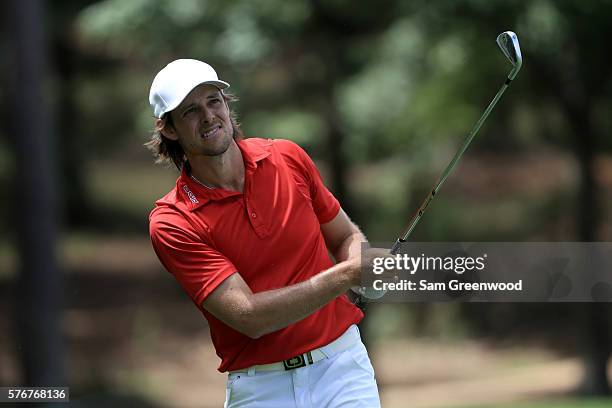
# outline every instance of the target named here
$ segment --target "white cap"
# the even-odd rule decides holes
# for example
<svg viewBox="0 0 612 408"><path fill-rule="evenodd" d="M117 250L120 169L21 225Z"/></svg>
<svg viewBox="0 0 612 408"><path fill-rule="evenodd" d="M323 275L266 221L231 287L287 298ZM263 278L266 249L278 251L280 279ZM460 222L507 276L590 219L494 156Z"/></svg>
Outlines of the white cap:
<svg viewBox="0 0 612 408"><path fill-rule="evenodd" d="M210 84L216 86L221 90L230 87L229 83L219 80L216 71L208 64L199 60L189 59L179 59L170 63L159 72L155 77L152 83L149 96L149 101L154 113L155 117L160 118L166 113L171 111L176 108L191 91L197 86L201 84Z"/></svg>

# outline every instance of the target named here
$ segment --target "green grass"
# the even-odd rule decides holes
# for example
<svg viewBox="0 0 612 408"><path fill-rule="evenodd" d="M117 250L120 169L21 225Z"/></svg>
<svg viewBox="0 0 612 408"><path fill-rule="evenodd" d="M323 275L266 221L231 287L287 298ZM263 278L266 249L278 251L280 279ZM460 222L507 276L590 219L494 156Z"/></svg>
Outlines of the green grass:
<svg viewBox="0 0 612 408"><path fill-rule="evenodd" d="M612 399L565 399L561 400L548 400L539 402L517 403L512 403L493 405L488 404L486 405L469 405L458 407L448 407L451 408L528 408L608 408L612 407Z"/></svg>

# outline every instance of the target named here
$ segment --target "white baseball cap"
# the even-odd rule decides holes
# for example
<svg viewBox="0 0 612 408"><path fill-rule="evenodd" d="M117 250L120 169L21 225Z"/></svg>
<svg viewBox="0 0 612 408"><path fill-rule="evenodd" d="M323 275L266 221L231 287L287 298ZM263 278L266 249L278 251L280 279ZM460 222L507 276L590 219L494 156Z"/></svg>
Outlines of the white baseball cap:
<svg viewBox="0 0 612 408"><path fill-rule="evenodd" d="M230 84L224 81L219 80L216 72L209 64L195 59L179 59L170 63L159 72L155 77L152 83L149 96L149 101L154 113L155 117L160 118L166 113L171 111L176 108L191 91L197 86L201 84L210 84L219 88L220 90L228 88Z"/></svg>

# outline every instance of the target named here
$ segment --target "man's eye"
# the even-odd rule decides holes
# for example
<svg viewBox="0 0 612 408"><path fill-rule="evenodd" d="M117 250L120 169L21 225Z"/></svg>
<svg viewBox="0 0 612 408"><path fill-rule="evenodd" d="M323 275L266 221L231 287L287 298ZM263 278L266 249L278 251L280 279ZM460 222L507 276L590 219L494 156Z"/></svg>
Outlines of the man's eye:
<svg viewBox="0 0 612 408"><path fill-rule="evenodd" d="M196 111L195 107L191 107L184 111L183 116L185 116Z"/></svg>
<svg viewBox="0 0 612 408"><path fill-rule="evenodd" d="M212 99L211 102L212 104L216 104L220 103L220 99Z"/></svg>

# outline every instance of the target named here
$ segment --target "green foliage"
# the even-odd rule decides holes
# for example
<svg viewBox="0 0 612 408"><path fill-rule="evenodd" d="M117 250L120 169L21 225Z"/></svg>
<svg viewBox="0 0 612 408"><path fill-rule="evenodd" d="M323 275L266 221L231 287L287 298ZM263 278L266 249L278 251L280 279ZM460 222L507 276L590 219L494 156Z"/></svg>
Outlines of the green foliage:
<svg viewBox="0 0 612 408"><path fill-rule="evenodd" d="M77 21L77 25L85 43L91 46L102 46L112 53L122 55L136 55L144 57L151 57L161 52L165 54L171 53L175 46L187 50L190 43L197 39L201 41L206 39L214 28L220 29L220 24L207 17L213 13L218 5L206 0L182 0L178 2L167 0L136 0L127 2L118 0L108 0L95 4L82 11ZM207 25L207 29L201 29L203 23Z"/></svg>
<svg viewBox="0 0 612 408"><path fill-rule="evenodd" d="M528 4L518 25L517 30L526 39L527 49L549 57L554 58L559 55L563 43L567 41L567 37L572 32L566 29L569 23L567 20L572 16L564 16L552 1L544 0L538 0Z"/></svg>
<svg viewBox="0 0 612 408"><path fill-rule="evenodd" d="M318 116L305 111L293 110L283 110L271 112L265 111L256 111L245 117L244 124L245 122L244 130L247 135L278 139L289 139L299 144L304 147L321 145L324 141L325 125Z"/></svg>
<svg viewBox="0 0 612 408"><path fill-rule="evenodd" d="M353 218L369 220L363 228L377 238L398 230L394 220L412 212L490 100L511 68L494 43L496 34L509 28L518 32L525 60L524 69L474 141L469 151L515 152L572 147L579 136L568 113L572 92L589 96L590 118L599 148L609 150L610 108L611 76L604 74L610 67L594 38L605 38L607 1L588 6L578 0L557 2L548 0L496 2L469 0L450 2L403 2L387 0L381 3L313 2L270 0L266 2L206 0L138 0L127 2L104 0L83 10L76 21L82 47L100 50L126 63L119 70L96 78L85 75L79 101L89 123L103 123L87 132L93 140L143 140L153 125L146 98L149 82L158 69L173 58L187 56L210 61L241 99L236 108L247 135L290 138L324 158L333 129L339 128L344 138L340 148L351 175L348 186L357 212ZM551 206L534 197L510 197L482 204L461 198L441 196L429 211L437 213L416 232L423 238L446 239L453 237L512 237L517 240L535 233L543 224L520 222L525 216L555 222L539 214ZM108 127L95 116L122 105L126 107ZM98 154L106 154L114 145L102 143ZM473 221L485 213L487 229ZM563 192L565 201L571 200L571 192ZM565 215L552 211L559 220Z"/></svg>
<svg viewBox="0 0 612 408"><path fill-rule="evenodd" d="M146 58L157 58L170 55L191 55L210 60L225 59L227 63L244 64L253 64L275 50L278 35L286 36L293 30L301 25L309 15L308 4L304 2L268 1L261 3L242 0L229 3L221 0L136 0L127 2L118 0L106 0L90 6L81 13L77 21L79 31L88 46L102 46L112 53L127 56Z"/></svg>
<svg viewBox="0 0 612 408"><path fill-rule="evenodd" d="M492 120L503 121L517 146L527 146L541 140L564 143L563 122L550 129L542 129L542 123L554 123L559 107L553 95L545 94L531 101L527 98L531 55L564 63L567 59L567 45L577 28L570 10L592 16L595 10L572 0L560 3L548 1L492 3L485 1L464 1L447 3L415 2L409 4L387 1L386 9L397 11L392 17L374 18L380 6L335 1L317 5L307 2L275 0L257 3L243 0L229 3L218 0L136 0L128 2L106 0L86 8L78 17L78 29L85 46L102 48L113 54L147 61L152 73L175 56L192 56L213 62L244 99L243 117L259 121L254 126L244 121L257 132L279 127L260 125L263 111L252 103L264 93L275 96L268 112L284 115L282 119L265 118L268 123L281 123L282 132L296 134L311 130L329 131L329 127L304 125L304 115L286 112L305 112L303 98L287 99L297 83L323 79L330 68L342 70L340 81L324 85L333 87L332 93L347 140L344 153L351 164L383 159L398 153L408 157L419 152L418 146L439 139L455 143L468 132L508 70L508 65L494 43L494 36L503 29L512 28L519 32L526 63L516 86L523 88L512 99L504 102L504 112L495 112ZM322 38L308 37L316 18L325 18L355 31L352 35L321 31L315 33ZM595 107L602 129L608 129L606 97ZM335 61L323 59L318 53L328 46L337 57ZM324 137L301 135L298 139L322 144ZM483 138L483 146L496 146L496 142ZM317 89L309 89L303 96L320 93ZM368 32L365 26L379 27L379 31ZM274 72L272 82L266 72Z"/></svg>

